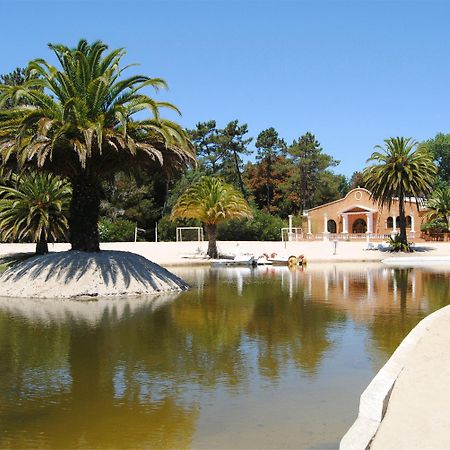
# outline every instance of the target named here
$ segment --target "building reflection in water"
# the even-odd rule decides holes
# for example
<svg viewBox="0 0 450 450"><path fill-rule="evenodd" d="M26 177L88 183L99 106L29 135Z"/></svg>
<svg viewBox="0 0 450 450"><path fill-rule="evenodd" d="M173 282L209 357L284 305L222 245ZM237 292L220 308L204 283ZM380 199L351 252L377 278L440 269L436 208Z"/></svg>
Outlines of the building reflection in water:
<svg viewBox="0 0 450 450"><path fill-rule="evenodd" d="M341 398L354 385L353 352L345 352L345 344L360 349L367 378L386 360L407 333L421 318L449 302L449 277L441 272L389 268L374 264L341 264L318 264L291 270L285 267L208 269L202 268L176 270L193 285L188 292L154 298L103 300L84 302L49 300L40 301L0 299L0 447L190 447L202 432L198 427L209 419L201 414L210 407L212 395L218 401L247 399L245 406L261 414L259 399L272 390L280 396L279 387L287 382L286 398L280 402L285 412L292 396L303 395L310 403L301 400L293 406L292 417L302 416L310 437L306 444L318 444L324 429L313 432L315 424L338 416L343 407L337 400L333 406L325 398ZM224 414L214 411L223 424L232 419ZM287 421L276 429L286 437ZM311 413L312 403L317 405L317 416ZM327 430L334 430L332 423L327 421ZM292 442L305 442L297 435Z"/></svg>

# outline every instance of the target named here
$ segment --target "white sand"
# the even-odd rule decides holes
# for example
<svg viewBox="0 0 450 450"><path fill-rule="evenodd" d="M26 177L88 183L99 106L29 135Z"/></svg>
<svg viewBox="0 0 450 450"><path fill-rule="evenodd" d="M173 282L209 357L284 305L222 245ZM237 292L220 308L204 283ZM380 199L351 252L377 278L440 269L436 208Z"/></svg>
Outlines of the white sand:
<svg viewBox="0 0 450 450"><path fill-rule="evenodd" d="M188 285L181 279L162 267L141 256L129 252L117 251L104 251L96 253L89 253L74 251L63 251L41 256L35 256L12 266L0 276L0 296L5 297L56 298L69 298L87 296L101 296L140 295L187 289Z"/></svg>
<svg viewBox="0 0 450 450"><path fill-rule="evenodd" d="M238 249L250 252L257 256L266 253L297 255L304 254L309 262L327 262L380 261L391 256L412 256L409 254L402 255L376 250L365 250L368 244L364 241L346 242L338 242L336 255L334 255L334 243L327 241L304 241L283 243L282 242L240 241L218 242L219 250L224 253L232 252ZM183 258L184 255L193 254L200 247L205 253L207 249L207 242L137 242L101 243L101 250L116 250L132 252L141 255L158 264L165 266L182 265L207 264L205 260ZM446 242L416 243L420 251L411 254L417 256L435 256L450 255L450 243ZM0 244L0 256L5 254L25 252L34 252L36 246L32 244ZM49 245L50 251L62 251L69 250L69 244Z"/></svg>

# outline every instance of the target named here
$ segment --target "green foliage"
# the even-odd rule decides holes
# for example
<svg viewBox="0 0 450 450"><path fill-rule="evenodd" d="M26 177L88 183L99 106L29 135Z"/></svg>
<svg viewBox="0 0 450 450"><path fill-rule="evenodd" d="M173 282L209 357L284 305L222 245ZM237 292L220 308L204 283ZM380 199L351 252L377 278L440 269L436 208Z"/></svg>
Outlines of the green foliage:
<svg viewBox="0 0 450 450"><path fill-rule="evenodd" d="M46 172L36 173L32 172L19 175L13 175L8 185L0 186L0 227L2 239L6 241L13 240L36 242L43 245L42 251L37 248L37 252L46 252L46 242L53 242L66 237L68 226L67 216L71 193L69 184L64 180Z"/></svg>
<svg viewBox="0 0 450 450"><path fill-rule="evenodd" d="M216 127L216 120L211 120L206 122L198 122L195 129L187 131L191 140L195 147L197 156L200 166L208 174L216 174L219 170L224 153L219 146L218 139L219 135L219 131Z"/></svg>
<svg viewBox="0 0 450 450"><path fill-rule="evenodd" d="M429 233L437 233L448 232L449 230L448 223L440 218L435 218L426 222L421 225L421 231Z"/></svg>
<svg viewBox="0 0 450 450"><path fill-rule="evenodd" d="M164 215L158 223L158 239L161 241L176 241L176 227L195 227L203 225L200 220L190 219L181 219L173 220L170 215Z"/></svg>
<svg viewBox="0 0 450 450"><path fill-rule="evenodd" d="M256 241L279 241L281 238L281 228L288 226L285 221L278 217L270 214L266 212L255 209L253 211L253 220L234 220L221 224L218 228L218 240L233 240Z"/></svg>
<svg viewBox="0 0 450 450"><path fill-rule="evenodd" d="M243 195L246 195L242 177L243 167L243 163L242 156L250 154L250 152L247 148L247 146L252 140L252 138L243 138L248 132L247 124L239 125L237 119L227 124L226 128L219 130L218 139L219 152L223 155L221 167L221 175L225 181L237 187Z"/></svg>
<svg viewBox="0 0 450 450"><path fill-rule="evenodd" d="M218 178L207 176L203 176L188 188L179 198L177 202L173 207L171 216L173 219L180 218L197 219L206 224L217 224L231 219L246 218L252 218L252 213L248 204L241 194L230 185Z"/></svg>
<svg viewBox="0 0 450 450"><path fill-rule="evenodd" d="M134 241L135 223L125 219L119 218L115 220L110 219L105 217L101 217L98 224L100 240L103 242L129 242Z"/></svg>
<svg viewBox="0 0 450 450"><path fill-rule="evenodd" d="M448 186L436 188L431 197L427 202L428 209L430 207L430 212L428 213L427 218L432 220L439 221L445 224L445 228L450 229L450 187Z"/></svg>
<svg viewBox="0 0 450 450"><path fill-rule="evenodd" d="M0 155L5 163L9 160L17 161L21 164L47 170L70 180L73 192L71 209L70 230L72 248L87 251L98 251L98 239L99 195L100 181L119 171L145 170L169 175L178 172L194 161L194 151L185 131L175 122L161 118L161 109L179 112L171 103L157 101L145 94L147 88L159 89L167 87L163 79L139 75L123 78L124 69L120 67L125 51L121 48L107 53L107 46L99 41L90 44L82 39L76 48L53 44L49 45L60 65L60 69L41 59L30 62L27 69L27 80L19 86L0 85ZM17 106L9 109L4 107L11 101Z"/></svg>
<svg viewBox="0 0 450 450"><path fill-rule="evenodd" d="M399 210L399 218L400 240L403 244L407 244L405 211L404 205L407 198L415 198L417 206L433 191L433 184L437 170L430 152L424 147L417 148L417 142L409 138L398 137L386 139L384 147L376 146L382 152L374 152L368 160L376 163L367 167L363 173L363 178L366 184L366 188L371 191L372 196L382 208L386 206L390 209L394 199L398 198Z"/></svg>
<svg viewBox="0 0 450 450"><path fill-rule="evenodd" d="M290 198L293 212L300 212L303 210L311 208L321 201L314 198L321 183L320 179L322 174L330 167L337 166L340 162L335 160L329 155L323 153L320 144L312 133L308 132L301 136L298 141L294 140L292 145L288 148L288 152L291 157L291 165L290 175L286 183L286 189L287 193Z"/></svg>
<svg viewBox="0 0 450 450"><path fill-rule="evenodd" d="M216 243L217 235L217 224L233 219L251 218L252 214L251 209L241 193L236 190L233 186L222 181L221 179L209 176L203 176L186 190L179 198L177 202L173 207L171 217L174 219L180 218L193 219L197 219L205 224L208 236L208 255L212 258L217 258L218 252Z"/></svg>
<svg viewBox="0 0 450 450"><path fill-rule="evenodd" d="M101 215L114 220L121 217L139 225L137 226L144 229L153 228L160 216L162 208L161 199L161 193L158 193L158 189L165 189L158 180L152 179L144 173L139 177L135 177L122 173L117 173L112 179L103 182L102 187L104 197L101 202L100 207ZM160 204L155 203L159 197Z"/></svg>
<svg viewBox="0 0 450 450"><path fill-rule="evenodd" d="M346 177L342 175L337 175L327 170L320 172L318 179L318 183L315 191L313 195L313 205L316 206L340 199L348 192L348 185Z"/></svg>
<svg viewBox="0 0 450 450"><path fill-rule="evenodd" d="M395 234L394 236L390 236L388 241L387 242L390 246L389 251L394 252L412 252L413 250L410 243L404 242L400 235L401 234Z"/></svg>
<svg viewBox="0 0 450 450"><path fill-rule="evenodd" d="M359 187L361 188L365 188L365 184L364 177L362 172L357 171L352 173L352 175L349 182L348 190L351 190Z"/></svg>
<svg viewBox="0 0 450 450"><path fill-rule="evenodd" d="M170 190L168 197L166 202L164 211L171 211L181 195L193 184L197 182L200 178L206 175L201 169L191 169L186 172L173 186Z"/></svg>
<svg viewBox="0 0 450 450"><path fill-rule="evenodd" d="M421 143L421 147L422 146L432 153L435 161L438 168L438 175L441 181L442 181L446 184L450 183L450 134L439 133L433 138Z"/></svg>

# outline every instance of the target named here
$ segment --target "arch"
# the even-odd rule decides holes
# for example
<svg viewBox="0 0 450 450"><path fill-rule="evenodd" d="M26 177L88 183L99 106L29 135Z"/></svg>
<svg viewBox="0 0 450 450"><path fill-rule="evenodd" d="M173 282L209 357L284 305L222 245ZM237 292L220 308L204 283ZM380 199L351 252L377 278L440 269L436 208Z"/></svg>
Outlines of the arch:
<svg viewBox="0 0 450 450"><path fill-rule="evenodd" d="M337 233L337 225L335 220L330 219L330 220L327 221L327 230L329 233L333 233L333 234Z"/></svg>
<svg viewBox="0 0 450 450"><path fill-rule="evenodd" d="M393 217L391 216L390 215L387 219L387 228L389 229L393 229Z"/></svg>
<svg viewBox="0 0 450 450"><path fill-rule="evenodd" d="M365 220L360 218L354 221L352 225L352 233L354 234L358 234L365 233L367 230L367 224Z"/></svg>
<svg viewBox="0 0 450 450"><path fill-rule="evenodd" d="M411 228L412 224L412 219L410 215L407 215L405 219L406 219L406 228Z"/></svg>

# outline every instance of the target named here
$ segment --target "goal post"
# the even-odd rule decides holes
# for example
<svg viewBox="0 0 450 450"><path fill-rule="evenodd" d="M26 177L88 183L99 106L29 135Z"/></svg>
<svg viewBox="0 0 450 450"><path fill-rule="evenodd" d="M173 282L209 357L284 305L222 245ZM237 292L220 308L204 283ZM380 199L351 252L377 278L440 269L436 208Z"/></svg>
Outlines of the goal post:
<svg viewBox="0 0 450 450"><path fill-rule="evenodd" d="M282 242L291 241L298 241L303 239L303 232L302 228L298 228L294 227L292 228L282 228L281 231L281 238Z"/></svg>
<svg viewBox="0 0 450 450"><path fill-rule="evenodd" d="M204 232L202 227L176 227L176 242L193 241L204 241Z"/></svg>

